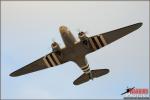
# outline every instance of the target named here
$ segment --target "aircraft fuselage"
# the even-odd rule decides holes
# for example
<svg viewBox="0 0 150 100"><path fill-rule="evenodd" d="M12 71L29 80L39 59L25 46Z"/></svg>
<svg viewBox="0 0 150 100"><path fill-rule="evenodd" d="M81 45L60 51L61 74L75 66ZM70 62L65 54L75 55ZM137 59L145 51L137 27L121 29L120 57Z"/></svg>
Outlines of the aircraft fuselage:
<svg viewBox="0 0 150 100"><path fill-rule="evenodd" d="M70 60L68 61L73 61L86 73L90 73L90 69L86 59L85 56L86 55L85 51L88 50L79 42L81 41L76 41L76 40L69 29L65 26L61 26L59 29L63 40L66 47L61 51L63 55L64 60L66 61ZM83 69L84 67L84 71Z"/></svg>
<svg viewBox="0 0 150 100"><path fill-rule="evenodd" d="M66 47L72 47L76 41L76 40L69 29L65 26L61 26L59 29L61 34L61 36L63 40Z"/></svg>

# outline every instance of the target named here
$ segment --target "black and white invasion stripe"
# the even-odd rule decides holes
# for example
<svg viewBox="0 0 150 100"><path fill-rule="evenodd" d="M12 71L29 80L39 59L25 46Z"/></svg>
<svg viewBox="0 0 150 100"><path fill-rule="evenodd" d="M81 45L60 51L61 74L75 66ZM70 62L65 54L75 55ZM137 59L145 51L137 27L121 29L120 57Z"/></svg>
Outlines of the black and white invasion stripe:
<svg viewBox="0 0 150 100"><path fill-rule="evenodd" d="M88 64L80 68L83 70L83 72L87 74L90 73L90 69Z"/></svg>
<svg viewBox="0 0 150 100"><path fill-rule="evenodd" d="M89 41L93 49L96 50L100 48L105 46L106 44L107 46L107 43L104 38L103 35L99 35L89 38Z"/></svg>
<svg viewBox="0 0 150 100"><path fill-rule="evenodd" d="M61 64L59 59L58 58L55 54L56 53L53 53L46 55L43 59L45 63L47 66L47 67L51 67Z"/></svg>

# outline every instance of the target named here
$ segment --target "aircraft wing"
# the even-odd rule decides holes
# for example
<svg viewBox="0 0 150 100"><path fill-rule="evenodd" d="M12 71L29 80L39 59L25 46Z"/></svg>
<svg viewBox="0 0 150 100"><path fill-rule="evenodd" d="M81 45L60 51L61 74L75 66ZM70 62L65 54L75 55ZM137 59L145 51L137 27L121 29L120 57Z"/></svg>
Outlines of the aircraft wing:
<svg viewBox="0 0 150 100"><path fill-rule="evenodd" d="M88 40L89 48L86 52L87 54L97 50L115 41L134 31L141 27L142 25L142 23L137 23L132 25L131 25L121 28L108 32L100 34L90 37L88 37L87 42Z"/></svg>
<svg viewBox="0 0 150 100"><path fill-rule="evenodd" d="M35 61L17 70L10 74L10 76L14 77L26 74L37 71L48 68L52 67L65 63L65 62L61 56L57 53L55 52L51 52L53 53L50 53L47 55L43 57L42 57Z"/></svg>

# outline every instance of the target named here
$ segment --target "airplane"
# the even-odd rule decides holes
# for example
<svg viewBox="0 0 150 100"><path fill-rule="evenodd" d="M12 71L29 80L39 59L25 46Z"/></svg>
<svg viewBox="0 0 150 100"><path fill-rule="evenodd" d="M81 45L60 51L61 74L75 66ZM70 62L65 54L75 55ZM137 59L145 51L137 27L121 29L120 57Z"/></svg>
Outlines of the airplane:
<svg viewBox="0 0 150 100"><path fill-rule="evenodd" d="M78 36L80 40L78 42L72 34L70 30L65 26L60 26L59 29L62 39L65 45L65 47L61 49L58 43L54 41L51 45L52 49L52 52L48 53L47 55L42 57L35 61L17 70L10 74L10 76L14 77L19 76L26 74L44 69L53 67L71 61L75 62L81 69L83 72L83 74L72 83L75 85L79 85L88 81L106 74L109 73L109 69L99 69L91 70L87 61L86 57L85 57L86 55L91 53L102 48L111 43L119 39L132 32L136 30L142 26L142 23L141 22L134 24L121 28L107 32L89 37L87 36L85 32L82 32L82 31L78 33Z"/></svg>
<svg viewBox="0 0 150 100"><path fill-rule="evenodd" d="M127 87L126 91L120 95L123 95L130 92L131 91L136 87L130 88Z"/></svg>

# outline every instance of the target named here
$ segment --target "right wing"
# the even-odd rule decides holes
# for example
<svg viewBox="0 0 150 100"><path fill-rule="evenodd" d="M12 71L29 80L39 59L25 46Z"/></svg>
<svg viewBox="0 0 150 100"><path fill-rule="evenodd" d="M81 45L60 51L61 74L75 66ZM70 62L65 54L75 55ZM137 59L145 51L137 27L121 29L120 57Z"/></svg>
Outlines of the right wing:
<svg viewBox="0 0 150 100"><path fill-rule="evenodd" d="M67 61L64 61L62 57L56 52L51 52L53 53L50 53L47 55L43 57L42 57L39 59L21 68L17 70L10 74L10 76L14 77L26 74L37 71L48 68L53 67L64 63Z"/></svg>
<svg viewBox="0 0 150 100"><path fill-rule="evenodd" d="M131 25L121 28L115 30L100 34L90 37L88 37L86 41L87 43L88 50L84 51L87 53L85 54L88 54L97 50L117 40L123 37L136 30L142 26L142 23L138 23ZM83 44L85 44L84 42Z"/></svg>

